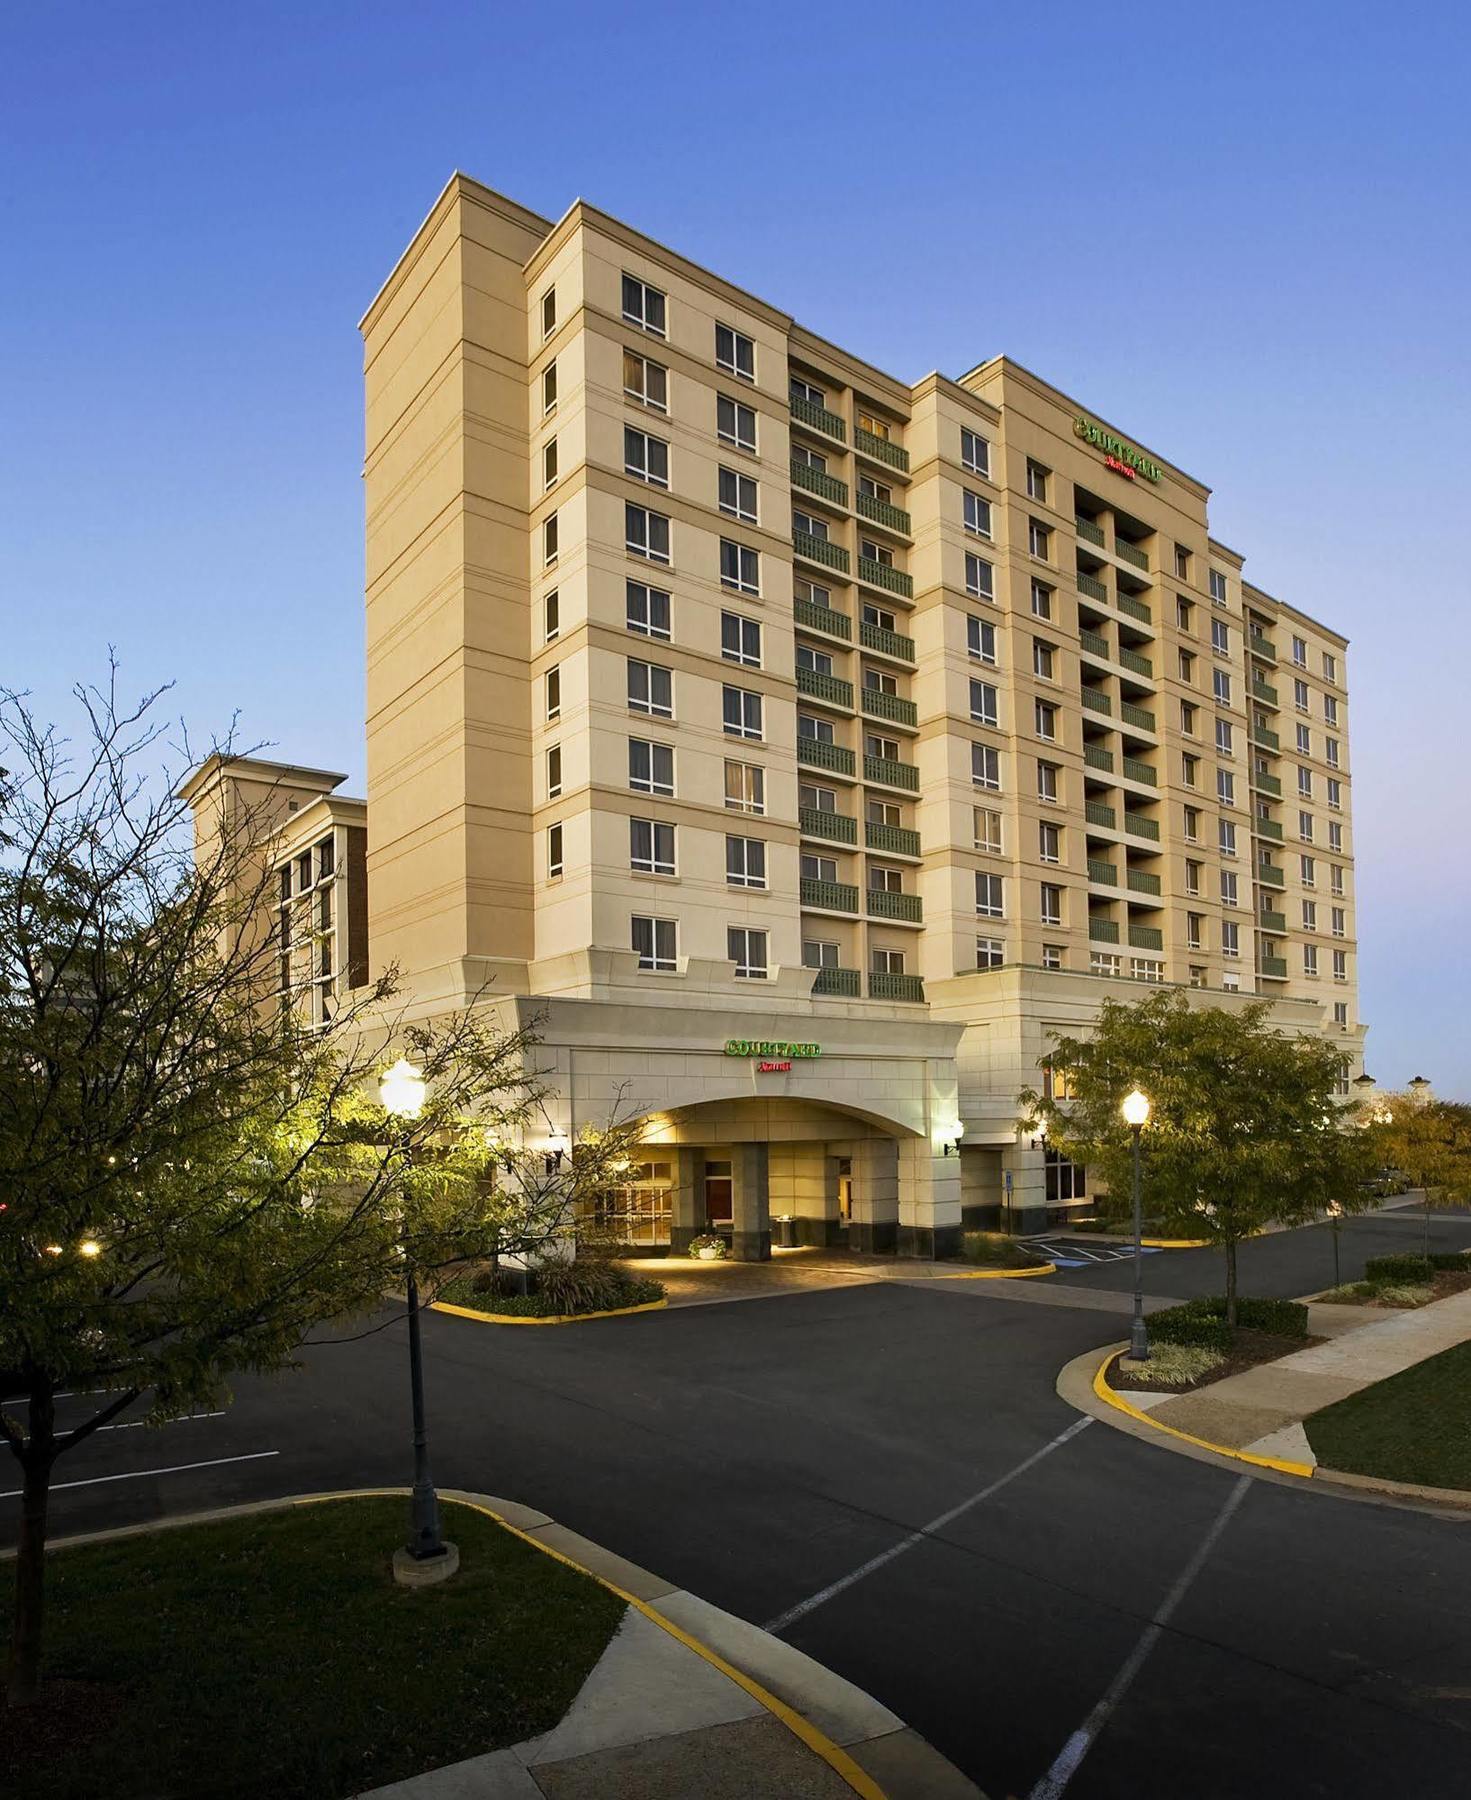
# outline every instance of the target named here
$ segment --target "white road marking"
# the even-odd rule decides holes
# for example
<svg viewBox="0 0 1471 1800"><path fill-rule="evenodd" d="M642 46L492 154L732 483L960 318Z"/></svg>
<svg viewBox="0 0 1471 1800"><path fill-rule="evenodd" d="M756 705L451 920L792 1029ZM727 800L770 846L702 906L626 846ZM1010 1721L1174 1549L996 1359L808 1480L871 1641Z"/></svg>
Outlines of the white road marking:
<svg viewBox="0 0 1471 1800"><path fill-rule="evenodd" d="M1050 1769L1031 1791L1028 1800L1058 1800L1090 1749L1121 1702L1181 1601L1204 1565L1251 1485L1251 1476L1240 1476L1208 1532L1152 1617L1149 1624L1103 1696L1078 1730L1071 1735Z"/></svg>
<svg viewBox="0 0 1471 1800"><path fill-rule="evenodd" d="M1077 1420L1056 1437L988 1486L937 1517L843 1577L767 1622L763 1629L771 1633L779 1633L829 1600L893 1560L912 1547L930 1537L970 1509L994 1495L1053 1451L1072 1439L1093 1422L1089 1416Z"/></svg>
<svg viewBox="0 0 1471 1800"><path fill-rule="evenodd" d="M223 1409L199 1414L184 1415L174 1419L163 1421L164 1426L195 1421L196 1420L225 1416ZM142 1428L149 1424L149 1420L142 1419L97 1427L98 1432L122 1429Z"/></svg>
<svg viewBox="0 0 1471 1800"><path fill-rule="evenodd" d="M51 1492L128 1479L136 1479L273 1457L281 1453L277 1450L266 1451L166 1467L127 1472L53 1484ZM24 1490L0 1491L0 1499L20 1497Z"/></svg>

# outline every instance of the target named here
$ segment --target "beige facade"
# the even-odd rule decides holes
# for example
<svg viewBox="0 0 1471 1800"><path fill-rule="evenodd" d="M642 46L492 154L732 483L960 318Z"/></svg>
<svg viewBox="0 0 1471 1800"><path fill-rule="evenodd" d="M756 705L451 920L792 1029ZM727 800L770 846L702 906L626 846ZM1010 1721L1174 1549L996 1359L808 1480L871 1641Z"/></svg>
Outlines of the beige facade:
<svg viewBox="0 0 1471 1800"><path fill-rule="evenodd" d="M478 1001L541 1009L571 1128L594 1117L620 1079L645 1112L676 1239L701 1221L702 1168L725 1166L741 1209L833 1220L882 1202L883 1228L858 1240L922 1251L951 1242L963 1216L1032 1225L1087 1190L1018 1132L1015 1092L1036 1078L1049 1030L1084 1026L1101 997L1149 980L1185 984L1215 1003L1263 993L1289 1028L1335 1033L1359 1062L1344 639L1244 580L1242 558L1210 538L1207 488L1007 358L907 386L807 331L782 312L580 202L554 224L459 176L451 181L365 316L369 900L372 971L395 962L422 1012ZM819 1042L823 1055L778 1070L726 1055L726 1042ZM764 1222L736 1231L759 1254Z"/></svg>

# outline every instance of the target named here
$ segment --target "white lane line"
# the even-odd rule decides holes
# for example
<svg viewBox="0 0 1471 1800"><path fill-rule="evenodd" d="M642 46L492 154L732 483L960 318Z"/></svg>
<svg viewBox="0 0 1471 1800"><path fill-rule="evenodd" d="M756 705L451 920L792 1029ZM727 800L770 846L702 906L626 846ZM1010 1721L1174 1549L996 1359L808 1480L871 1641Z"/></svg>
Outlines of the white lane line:
<svg viewBox="0 0 1471 1800"><path fill-rule="evenodd" d="M1058 1800L1090 1749L1121 1702L1174 1613L1216 1545L1249 1488L1252 1477L1240 1476L1200 1545L1155 1612L1150 1623L1103 1696L1088 1715L1081 1727L1070 1736L1051 1768L1030 1792L1029 1800Z"/></svg>
<svg viewBox="0 0 1471 1800"><path fill-rule="evenodd" d="M127 1472L53 1484L51 1491L55 1491L122 1480L144 1478L273 1457L281 1453L277 1450L266 1451L166 1467ZM0 1499L22 1496L24 1490L0 1491Z"/></svg>
<svg viewBox="0 0 1471 1800"><path fill-rule="evenodd" d="M163 1427L197 1420L225 1416L224 1409L198 1414L183 1415L177 1418L163 1421ZM148 1427L149 1420L141 1419L98 1427L97 1432Z"/></svg>
<svg viewBox="0 0 1471 1800"><path fill-rule="evenodd" d="M843 1577L767 1622L762 1629L776 1634L937 1532L967 1511L994 1495L1092 1423L1091 1416L1077 1420L1056 1437L988 1486L935 1518Z"/></svg>

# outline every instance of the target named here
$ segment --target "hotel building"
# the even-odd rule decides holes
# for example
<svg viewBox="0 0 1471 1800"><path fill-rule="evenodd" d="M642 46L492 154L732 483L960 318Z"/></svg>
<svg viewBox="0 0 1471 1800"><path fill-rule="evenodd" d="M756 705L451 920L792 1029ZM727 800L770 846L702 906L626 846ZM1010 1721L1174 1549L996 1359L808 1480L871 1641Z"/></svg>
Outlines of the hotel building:
<svg viewBox="0 0 1471 1800"><path fill-rule="evenodd" d="M1018 1122L1017 1092L1042 1078L1050 1032L1084 1029L1101 999L1173 982L1220 1006L1264 995L1284 1029L1335 1035L1360 1069L1345 638L1245 580L1242 555L1211 538L1206 486L1005 356L910 386L800 326L786 313L580 201L555 223L456 175L366 313L367 807L330 800L337 778L298 770L280 904L292 910L316 811L327 835L366 828L367 969L396 964L413 1009L425 1015L476 1002L537 1023L562 1135L621 1111L645 1120L645 1156L621 1201L626 1238L678 1247L713 1223L748 1257L781 1239L928 1255L953 1247L964 1224L1037 1229L1087 1199L1087 1172L1059 1161ZM350 966L318 957L303 990L316 1001Z"/></svg>

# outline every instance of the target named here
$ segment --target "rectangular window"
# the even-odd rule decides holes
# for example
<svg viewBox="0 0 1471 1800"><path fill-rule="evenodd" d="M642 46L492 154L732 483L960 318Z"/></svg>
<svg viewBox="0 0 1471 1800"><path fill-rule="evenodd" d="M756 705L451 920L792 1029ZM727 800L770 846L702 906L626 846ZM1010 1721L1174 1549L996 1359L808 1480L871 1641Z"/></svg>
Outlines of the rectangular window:
<svg viewBox="0 0 1471 1800"><path fill-rule="evenodd" d="M978 871L975 875L975 901L977 915L1000 918L1004 916L1004 881L1002 876Z"/></svg>
<svg viewBox="0 0 1471 1800"><path fill-rule="evenodd" d="M809 515L799 510L794 509L792 516L793 531L796 533L825 542L830 538L830 530L826 520Z"/></svg>
<svg viewBox="0 0 1471 1800"><path fill-rule="evenodd" d="M1240 954L1240 927L1236 921L1223 920L1221 928L1222 953L1225 958L1238 958Z"/></svg>
<svg viewBox="0 0 1471 1800"><path fill-rule="evenodd" d="M748 452L755 453L757 448L756 415L754 409L725 395L717 395L717 434L721 441Z"/></svg>
<svg viewBox="0 0 1471 1800"><path fill-rule="evenodd" d="M1316 931L1316 901L1311 899L1305 899L1301 901L1302 919L1302 928L1306 931Z"/></svg>
<svg viewBox="0 0 1471 1800"><path fill-rule="evenodd" d="M553 745L546 751L546 782L548 799L559 797L563 792L562 753L560 745Z"/></svg>
<svg viewBox="0 0 1471 1800"><path fill-rule="evenodd" d="M717 321L715 328L715 359L718 367L747 381L755 382L755 347L753 339Z"/></svg>
<svg viewBox="0 0 1471 1800"><path fill-rule="evenodd" d="M1313 787L1311 770L1299 764L1297 768L1297 788L1299 796L1306 798L1311 798Z"/></svg>
<svg viewBox="0 0 1471 1800"><path fill-rule="evenodd" d="M673 972L677 965L677 929L676 920L634 915L631 921L632 948L637 953L639 971Z"/></svg>
<svg viewBox="0 0 1471 1800"><path fill-rule="evenodd" d="M1340 810L1342 805L1342 785L1340 780L1330 777L1327 781L1327 802L1330 809Z"/></svg>
<svg viewBox="0 0 1471 1800"><path fill-rule="evenodd" d="M548 722L558 719L561 711L561 693L560 668L554 667L545 674L545 716Z"/></svg>
<svg viewBox="0 0 1471 1800"><path fill-rule="evenodd" d="M544 491L549 490L558 481L558 440L554 437L543 446L543 477Z"/></svg>
<svg viewBox="0 0 1471 1800"><path fill-rule="evenodd" d="M805 738L811 741L834 743L834 728L830 720L817 718L799 713L797 721L797 733L799 740Z"/></svg>
<svg viewBox="0 0 1471 1800"><path fill-rule="evenodd" d="M1213 619L1211 625L1212 650L1219 655L1226 656L1230 655L1230 626L1225 620Z"/></svg>
<svg viewBox="0 0 1471 1800"><path fill-rule="evenodd" d="M811 969L836 968L840 965L839 945L835 942L823 940L810 940L804 939L802 943L802 962L804 967Z"/></svg>
<svg viewBox="0 0 1471 1800"><path fill-rule="evenodd" d="M1187 948L1197 950L1202 947L1203 915L1196 913L1187 913Z"/></svg>
<svg viewBox="0 0 1471 1800"><path fill-rule="evenodd" d="M727 956L735 966L734 972L737 978L765 980L768 976L768 935L766 931L740 927L729 927L727 933Z"/></svg>
<svg viewBox="0 0 1471 1800"><path fill-rule="evenodd" d="M544 417L555 410L558 400L557 362L553 361L544 370L542 380L542 396Z"/></svg>
<svg viewBox="0 0 1471 1800"><path fill-rule="evenodd" d="M1337 676L1337 665L1335 656L1326 652L1322 652L1322 671L1324 679L1336 684Z"/></svg>
<svg viewBox="0 0 1471 1800"><path fill-rule="evenodd" d="M1236 907L1239 903L1239 879L1236 871L1222 870L1219 875L1221 899L1223 906Z"/></svg>
<svg viewBox="0 0 1471 1800"><path fill-rule="evenodd" d="M993 727L998 724L998 689L992 684L972 679L969 684L970 717L973 721Z"/></svg>
<svg viewBox="0 0 1471 1800"><path fill-rule="evenodd" d="M673 718L673 673L667 668L630 658L627 662L627 693L629 710L666 718Z"/></svg>
<svg viewBox="0 0 1471 1800"><path fill-rule="evenodd" d="M730 809L755 815L764 815L764 770L760 766L727 760L724 766L725 806Z"/></svg>
<svg viewBox="0 0 1471 1800"><path fill-rule="evenodd" d="M1336 853L1342 851L1342 827L1341 823L1330 821L1328 828L1328 847Z"/></svg>
<svg viewBox="0 0 1471 1800"><path fill-rule="evenodd" d="M967 643L970 656L986 664L995 665L997 661L997 637L995 625L974 616L967 616Z"/></svg>
<svg viewBox="0 0 1471 1800"><path fill-rule="evenodd" d="M1048 821L1039 821L1039 858L1043 863L1058 864L1062 861L1062 850L1061 827L1055 823Z"/></svg>
<svg viewBox="0 0 1471 1800"><path fill-rule="evenodd" d="M1033 639L1033 671L1039 679L1052 680L1055 675L1055 647L1042 639Z"/></svg>
<svg viewBox="0 0 1471 1800"><path fill-rule="evenodd" d="M1332 976L1335 981L1346 981L1348 977L1347 960L1347 955L1346 951L1335 949L1331 952L1332 962Z"/></svg>
<svg viewBox="0 0 1471 1800"><path fill-rule="evenodd" d="M1314 817L1310 812L1300 811L1298 816L1299 820L1299 837L1301 842L1310 843L1314 842Z"/></svg>
<svg viewBox="0 0 1471 1800"><path fill-rule="evenodd" d="M799 859L799 875L801 881L835 883L837 879L837 862L835 858L804 852Z"/></svg>
<svg viewBox="0 0 1471 1800"><path fill-rule="evenodd" d="M1182 701L1180 705L1181 731L1184 735L1191 736L1196 735L1196 721L1197 707L1192 703Z"/></svg>
<svg viewBox="0 0 1471 1800"><path fill-rule="evenodd" d="M1197 896L1202 892L1201 883L1204 865L1198 860L1186 859L1184 863L1185 893L1189 896Z"/></svg>
<svg viewBox="0 0 1471 1800"><path fill-rule="evenodd" d="M669 446L666 441L630 426L624 426L624 473L634 478L662 488L669 488Z"/></svg>
<svg viewBox="0 0 1471 1800"><path fill-rule="evenodd" d="M1050 560L1050 528L1037 519L1030 519L1028 530L1028 547L1031 555L1043 561Z"/></svg>
<svg viewBox="0 0 1471 1800"><path fill-rule="evenodd" d="M1063 924L1063 890L1061 886L1053 883L1041 883L1040 888L1040 917L1043 924L1059 925Z"/></svg>
<svg viewBox="0 0 1471 1800"><path fill-rule="evenodd" d="M721 635L722 655L724 659L752 667L760 667L762 658L761 626L758 621L726 611L721 612Z"/></svg>
<svg viewBox="0 0 1471 1800"><path fill-rule="evenodd" d="M877 948L870 951L870 968L872 973L902 975L905 971L905 957L903 951Z"/></svg>
<svg viewBox="0 0 1471 1800"><path fill-rule="evenodd" d="M668 413L668 373L666 367L626 348L623 352L623 386L625 396L659 413Z"/></svg>
<svg viewBox="0 0 1471 1800"><path fill-rule="evenodd" d="M674 825L646 819L630 818L630 866L634 871L668 875L675 874L675 829Z"/></svg>
<svg viewBox="0 0 1471 1800"><path fill-rule="evenodd" d="M1336 865L1330 865L1330 891L1336 897L1343 897L1345 892L1343 867Z"/></svg>
<svg viewBox="0 0 1471 1800"><path fill-rule="evenodd" d="M1037 785L1038 797L1044 800L1055 802L1060 798L1060 766L1049 762L1037 761Z"/></svg>
<svg viewBox="0 0 1471 1800"><path fill-rule="evenodd" d="M1340 745L1337 739L1329 737L1325 739L1324 753L1326 761L1330 767L1336 769L1340 767Z"/></svg>
<svg viewBox="0 0 1471 1800"><path fill-rule="evenodd" d="M976 968L981 969L1000 967L1004 961L1003 948L1003 941L995 938L978 936L975 941L976 947Z"/></svg>
<svg viewBox="0 0 1471 1800"><path fill-rule="evenodd" d="M1299 754L1306 755L1311 755L1311 732L1309 726L1299 723L1296 727L1296 747Z"/></svg>
<svg viewBox="0 0 1471 1800"><path fill-rule="evenodd" d="M1199 833L1200 809L1192 806L1184 806L1183 811L1183 836L1187 842L1198 842Z"/></svg>
<svg viewBox="0 0 1471 1800"><path fill-rule="evenodd" d="M626 585L626 629L653 638L668 641L671 637L671 602L669 593L630 579Z"/></svg>
<svg viewBox="0 0 1471 1800"><path fill-rule="evenodd" d="M628 502L625 508L625 546L630 554L666 565L671 562L671 523L669 518Z"/></svg>
<svg viewBox="0 0 1471 1800"><path fill-rule="evenodd" d="M1307 667L1307 643L1301 636L1293 635L1291 639L1291 650L1292 660L1295 666L1305 668Z"/></svg>
<svg viewBox="0 0 1471 1800"><path fill-rule="evenodd" d="M720 564L722 586L755 596L760 594L760 577L759 554L756 550L723 538L720 543Z"/></svg>
<svg viewBox="0 0 1471 1800"><path fill-rule="evenodd" d="M989 477L989 444L986 439L965 428L961 428L961 461L964 468Z"/></svg>
<svg viewBox="0 0 1471 1800"><path fill-rule="evenodd" d="M628 742L628 784L631 790L672 797L675 790L674 767L674 752L671 746L650 741L630 738Z"/></svg>
<svg viewBox="0 0 1471 1800"><path fill-rule="evenodd" d="M549 826L547 833L547 869L549 878L560 877L563 872L563 826L559 823Z"/></svg>
<svg viewBox="0 0 1471 1800"><path fill-rule="evenodd" d="M559 595L557 590L552 590L543 599L543 622L544 638L546 642L553 642L558 638L560 630L559 613Z"/></svg>
<svg viewBox="0 0 1471 1800"><path fill-rule="evenodd" d="M1174 566L1175 574L1178 579L1188 581L1190 577L1190 552L1183 546L1175 543L1174 550Z"/></svg>
<svg viewBox="0 0 1471 1800"><path fill-rule="evenodd" d="M766 871L765 843L761 840L732 836L726 836L726 868L728 885L763 889L767 886Z"/></svg>
<svg viewBox="0 0 1471 1800"><path fill-rule="evenodd" d="M795 663L798 670L807 670L817 674L831 676L834 671L834 660L832 655L800 641L795 647Z"/></svg>
<svg viewBox="0 0 1471 1800"><path fill-rule="evenodd" d="M999 753L992 745L972 744L971 751L973 784L977 787L993 791L1000 791L1001 785L999 766Z"/></svg>
<svg viewBox="0 0 1471 1800"><path fill-rule="evenodd" d="M1116 976L1120 973L1121 959L1118 954L1093 950L1090 953L1090 972L1094 974Z"/></svg>
<svg viewBox="0 0 1471 1800"><path fill-rule="evenodd" d="M559 528L558 515L554 513L543 522L543 558L545 567L552 567L557 562L559 553Z"/></svg>
<svg viewBox="0 0 1471 1800"><path fill-rule="evenodd" d="M1309 712L1309 690L1306 683L1298 679L1294 679L1293 687L1294 697L1294 706L1297 711L1305 713Z"/></svg>
<svg viewBox="0 0 1471 1800"><path fill-rule="evenodd" d="M1234 754L1234 735L1231 721L1217 717L1216 724L1215 739L1217 754L1230 756Z"/></svg>
<svg viewBox="0 0 1471 1800"><path fill-rule="evenodd" d="M1304 976L1310 978L1317 978L1319 973L1318 962L1318 947L1314 945L1304 945L1302 949L1303 969Z"/></svg>
<svg viewBox="0 0 1471 1800"><path fill-rule="evenodd" d="M986 808L973 808L973 826L974 846L977 850L993 854L1001 854L1003 849L1002 830L1002 816L999 812Z"/></svg>
<svg viewBox="0 0 1471 1800"><path fill-rule="evenodd" d="M1057 737L1058 708L1053 704L1039 700L1034 700L1034 717L1036 736L1048 741L1055 741Z"/></svg>
<svg viewBox="0 0 1471 1800"><path fill-rule="evenodd" d="M989 501L970 490L963 490L963 521L965 529L975 535L990 538L992 534L992 513Z"/></svg>
<svg viewBox="0 0 1471 1800"><path fill-rule="evenodd" d="M1216 667L1213 671L1213 693L1217 704L1230 706L1232 692L1230 671Z"/></svg>
<svg viewBox="0 0 1471 1800"><path fill-rule="evenodd" d="M826 396L823 390L793 374L789 379L789 398L820 408L826 409Z"/></svg>
<svg viewBox="0 0 1471 1800"><path fill-rule="evenodd" d="M1310 855L1300 855L1300 877L1302 885L1309 887L1315 886L1315 858Z"/></svg>
<svg viewBox="0 0 1471 1800"><path fill-rule="evenodd" d="M1222 769L1217 769L1217 795L1219 803L1226 806L1235 806L1234 775L1231 771Z"/></svg>
<svg viewBox="0 0 1471 1800"><path fill-rule="evenodd" d="M667 324L667 300L665 294L639 278L623 273L622 278L622 315L625 320L656 336L665 337Z"/></svg>
<svg viewBox="0 0 1471 1800"><path fill-rule="evenodd" d="M990 562L978 556L966 553L965 560L966 589L968 594L994 602L994 568Z"/></svg>
<svg viewBox="0 0 1471 1800"><path fill-rule="evenodd" d="M1051 471L1029 459L1026 466L1027 492L1030 497L1045 504L1048 498L1048 479Z"/></svg>
<svg viewBox="0 0 1471 1800"><path fill-rule="evenodd" d="M1042 965L1044 969L1062 970L1065 965L1065 953L1064 946L1044 943L1042 947Z"/></svg>
<svg viewBox="0 0 1471 1800"><path fill-rule="evenodd" d="M1052 602L1054 590L1046 584L1034 580L1031 584L1031 609L1033 616L1050 621L1053 616Z"/></svg>
<svg viewBox="0 0 1471 1800"><path fill-rule="evenodd" d="M758 489L756 481L748 476L722 466L718 472L718 508L728 515L752 524L758 523Z"/></svg>
<svg viewBox="0 0 1471 1800"><path fill-rule="evenodd" d="M761 693L726 685L722 691L723 719L724 730L727 734L757 740L763 738L763 706Z"/></svg>
<svg viewBox="0 0 1471 1800"><path fill-rule="evenodd" d="M860 539L859 549L861 561L873 562L889 568L894 567L894 553L889 547L867 539Z"/></svg>
<svg viewBox="0 0 1471 1800"><path fill-rule="evenodd" d="M545 291L541 303L541 323L543 340L552 335L556 324L556 296L554 287Z"/></svg>
<svg viewBox="0 0 1471 1800"><path fill-rule="evenodd" d="M1176 597L1176 609L1177 625L1180 630L1189 634L1194 635L1193 618L1193 603L1182 597Z"/></svg>
<svg viewBox="0 0 1471 1800"><path fill-rule="evenodd" d="M1181 649L1177 652L1178 660L1178 671L1180 680L1187 684L1194 684L1194 666L1196 658L1192 652Z"/></svg>
<svg viewBox="0 0 1471 1800"><path fill-rule="evenodd" d="M1227 576L1222 572L1215 569L1209 569L1209 592L1213 603L1224 606L1227 602L1228 595L1227 588Z"/></svg>
<svg viewBox="0 0 1471 1800"><path fill-rule="evenodd" d="M1199 756L1188 754L1182 754L1181 760L1183 785L1192 788L1198 787Z"/></svg>
<svg viewBox="0 0 1471 1800"><path fill-rule="evenodd" d="M1237 853L1237 828L1235 822L1223 819L1218 822L1219 844L1220 853L1224 856L1235 857Z"/></svg>

